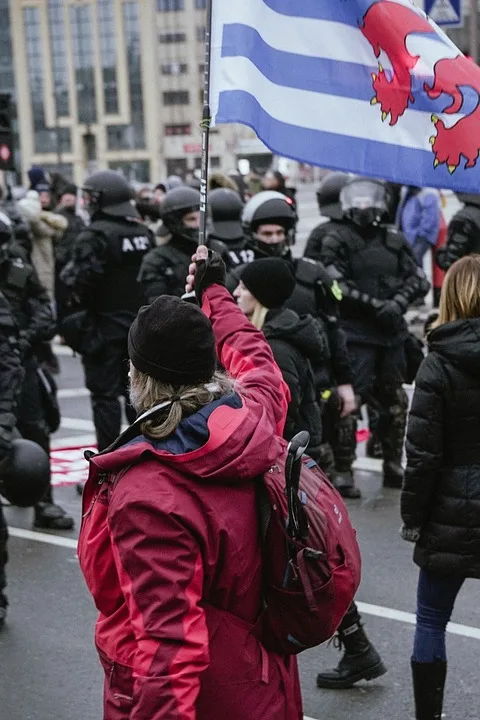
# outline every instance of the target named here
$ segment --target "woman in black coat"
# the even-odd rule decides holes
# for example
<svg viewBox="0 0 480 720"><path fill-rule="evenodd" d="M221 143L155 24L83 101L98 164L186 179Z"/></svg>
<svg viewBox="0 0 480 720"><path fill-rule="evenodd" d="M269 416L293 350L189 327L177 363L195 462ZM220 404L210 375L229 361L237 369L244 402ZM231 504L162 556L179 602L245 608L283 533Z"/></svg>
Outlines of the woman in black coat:
<svg viewBox="0 0 480 720"><path fill-rule="evenodd" d="M463 257L448 270L442 290L439 317L428 337L430 352L421 365L417 376L407 434L407 465L401 500L402 532L404 539L415 542L414 560L420 568L417 603L417 621L412 661L412 672L417 720L428 720L441 717L446 670L445 632L457 596L466 578L480 578L480 255Z"/></svg>
<svg viewBox="0 0 480 720"><path fill-rule="evenodd" d="M243 268L240 282L234 293L237 303L257 328L262 330L272 350L275 359L290 390L290 399L284 436L289 441L299 430L307 430L310 434L309 454L316 460L320 459L322 436L322 420L320 407L316 394L312 363L321 364L328 360L328 339L323 332L321 327L311 315L301 316L283 306L293 292L296 282L289 264L277 257L254 261Z"/></svg>

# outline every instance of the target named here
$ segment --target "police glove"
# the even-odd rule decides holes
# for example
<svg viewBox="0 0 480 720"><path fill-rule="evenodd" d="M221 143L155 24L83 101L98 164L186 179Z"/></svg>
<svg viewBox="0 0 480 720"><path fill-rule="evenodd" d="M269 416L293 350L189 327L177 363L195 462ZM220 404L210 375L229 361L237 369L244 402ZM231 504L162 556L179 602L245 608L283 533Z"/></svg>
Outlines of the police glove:
<svg viewBox="0 0 480 720"><path fill-rule="evenodd" d="M226 266L219 253L215 251L209 250L207 259L196 261L196 267L194 285L194 289L198 302L201 303L203 292L212 285L216 284L225 286L226 280Z"/></svg>
<svg viewBox="0 0 480 720"><path fill-rule="evenodd" d="M375 318L378 324L383 328L387 330L395 330L401 326L403 319L403 309L396 300L386 300L380 305L376 311Z"/></svg>

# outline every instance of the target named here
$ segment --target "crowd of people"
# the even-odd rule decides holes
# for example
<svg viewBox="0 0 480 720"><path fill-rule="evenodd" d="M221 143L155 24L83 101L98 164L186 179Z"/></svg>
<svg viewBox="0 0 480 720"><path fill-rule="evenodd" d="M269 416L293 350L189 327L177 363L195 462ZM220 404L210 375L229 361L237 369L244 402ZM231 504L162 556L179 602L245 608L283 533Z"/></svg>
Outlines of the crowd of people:
<svg viewBox="0 0 480 720"><path fill-rule="evenodd" d="M251 425L253 416L260 433L281 433L288 442L302 429L310 433L309 453L344 498L360 498L353 470L360 410L366 408L371 433L366 452L383 461L383 486L401 490L402 537L415 543L415 561L420 567L417 624L412 669L417 719L440 719L446 672L445 629L464 578L480 576L479 445L474 431L480 420L478 359L480 311L480 196L458 194L463 206L445 230L439 193L341 173L328 173L316 192L322 221L310 234L302 258L292 253L298 216L294 191L277 171L266 173L261 185L237 175L210 175L207 249L197 250L200 215L199 184L176 177L134 191L122 176L110 170L94 172L79 190L61 176L48 177L40 167L29 170L30 187L21 199L3 198L0 208L0 324L4 363L1 367L0 460L8 456L13 428L46 450L58 425L54 375L60 370L50 342L55 334L80 355L91 400L98 450L83 497L84 512L95 503L107 476L117 477L108 516L98 516L80 538L80 564L102 615L97 626L97 647L110 683L105 692L105 718L211 717L213 687L219 717L244 718L245 707L264 708L248 718L302 717L294 658L265 657L258 642L251 647L253 673L244 688L218 694L219 677L228 686L233 669L219 665L232 635L242 645L261 610L261 558L258 533L246 534L233 518L238 505L254 525L255 496L252 479L266 469L258 459L259 437ZM387 668L366 634L354 601L337 630L343 654L337 667L317 674L318 687L340 689L383 675ZM404 315L431 290L422 265L430 248L445 276L438 317L429 332L427 358L421 341L410 333ZM75 520L54 502L51 486L34 509L34 527L52 530L72 530ZM130 426L146 415L140 429L154 457L145 458L135 440L119 445L123 407ZM6 616L5 577L7 530L0 507L0 627ZM402 466L409 405L404 383L416 382L407 433L406 472ZM169 488L153 489L156 467L164 467ZM216 433L225 440L223 454L216 444ZM197 300L183 299L186 290L195 291ZM220 490L229 485L229 500ZM191 477L209 479L205 486Z"/></svg>

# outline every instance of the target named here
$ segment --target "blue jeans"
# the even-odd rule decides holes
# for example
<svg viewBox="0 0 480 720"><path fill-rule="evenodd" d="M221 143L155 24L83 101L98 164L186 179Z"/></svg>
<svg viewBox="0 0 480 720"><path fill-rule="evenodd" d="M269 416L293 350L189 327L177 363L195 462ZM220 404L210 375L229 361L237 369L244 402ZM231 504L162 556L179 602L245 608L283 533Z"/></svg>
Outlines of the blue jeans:
<svg viewBox="0 0 480 720"><path fill-rule="evenodd" d="M423 238L417 238L413 244L412 249L417 265L422 268L423 266L423 260L424 256L428 250L433 246L427 239Z"/></svg>
<svg viewBox="0 0 480 720"><path fill-rule="evenodd" d="M466 578L461 577L435 574L421 568L419 578L417 596L417 619L412 660L421 663L432 663L436 660L446 661L445 632L452 613L456 598Z"/></svg>

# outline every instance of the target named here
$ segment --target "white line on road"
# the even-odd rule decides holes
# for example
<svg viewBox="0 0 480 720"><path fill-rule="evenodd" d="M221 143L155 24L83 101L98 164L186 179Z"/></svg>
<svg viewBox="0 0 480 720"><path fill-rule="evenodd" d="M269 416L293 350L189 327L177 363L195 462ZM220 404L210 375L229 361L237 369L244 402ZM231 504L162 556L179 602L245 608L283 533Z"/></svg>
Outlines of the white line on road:
<svg viewBox="0 0 480 720"><path fill-rule="evenodd" d="M57 391L57 395L59 399L66 399L82 397L90 397L90 392L85 388L72 388L68 389L61 389Z"/></svg>
<svg viewBox="0 0 480 720"><path fill-rule="evenodd" d="M77 540L59 535L54 535L32 531L14 527L9 527L9 536L77 550ZM390 608L362 602L356 602L357 606L360 612L366 614L385 619L398 621L411 625L415 625L416 621L414 614ZM454 623L449 623L446 631L452 634L477 640L480 640L480 628ZM305 717L304 720L316 720L309 718Z"/></svg>
<svg viewBox="0 0 480 720"><path fill-rule="evenodd" d="M81 447L88 448L96 445L96 437L94 433L88 433L90 434L76 435L69 437L61 436L63 437L54 437L51 442L51 446L52 450L55 450L72 447Z"/></svg>
<svg viewBox="0 0 480 720"><path fill-rule="evenodd" d="M77 549L77 540L74 538L68 538L63 536L51 535L14 527L8 527L9 536L18 538L52 545L66 548Z"/></svg>
<svg viewBox="0 0 480 720"><path fill-rule="evenodd" d="M78 430L94 432L94 423L90 420L82 419L78 418L62 417L61 420L61 428L68 430Z"/></svg>

